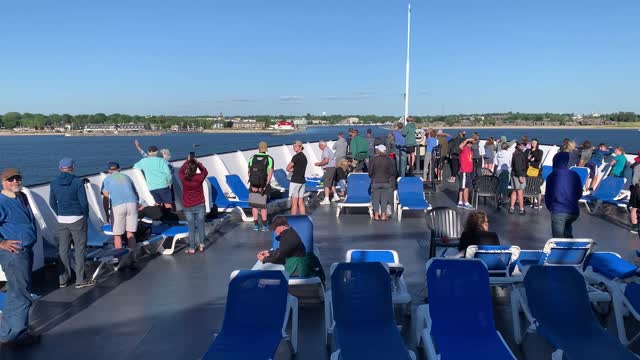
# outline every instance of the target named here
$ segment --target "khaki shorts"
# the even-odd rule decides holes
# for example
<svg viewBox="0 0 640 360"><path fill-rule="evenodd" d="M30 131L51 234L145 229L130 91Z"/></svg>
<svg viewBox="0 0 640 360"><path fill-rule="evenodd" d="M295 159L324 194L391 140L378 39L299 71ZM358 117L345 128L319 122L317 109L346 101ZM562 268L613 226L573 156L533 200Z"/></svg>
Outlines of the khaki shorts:
<svg viewBox="0 0 640 360"><path fill-rule="evenodd" d="M297 198L302 198L304 197L305 189L305 185L304 183L302 184L290 182L289 192L289 196Z"/></svg>
<svg viewBox="0 0 640 360"><path fill-rule="evenodd" d="M322 178L323 182L323 187L328 188L329 188L335 185L335 181L336 169L335 167L328 167L324 169L324 174Z"/></svg>
<svg viewBox="0 0 640 360"><path fill-rule="evenodd" d="M512 181L511 185L513 190L525 190L526 186L526 178L525 176L525 181L522 183L520 183L519 178L520 177L512 176Z"/></svg>
<svg viewBox="0 0 640 360"><path fill-rule="evenodd" d="M126 230L126 232L137 232L138 218L137 203L126 203L119 205L115 206L112 210L113 224L112 228L113 234L118 235L124 234Z"/></svg>

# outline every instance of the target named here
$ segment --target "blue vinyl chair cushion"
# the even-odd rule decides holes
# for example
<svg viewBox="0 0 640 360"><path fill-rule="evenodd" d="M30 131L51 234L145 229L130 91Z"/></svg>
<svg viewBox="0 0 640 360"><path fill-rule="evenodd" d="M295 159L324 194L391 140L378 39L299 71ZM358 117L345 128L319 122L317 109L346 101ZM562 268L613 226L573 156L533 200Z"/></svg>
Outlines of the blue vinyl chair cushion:
<svg viewBox="0 0 640 360"><path fill-rule="evenodd" d="M487 267L489 271L504 270L510 265L511 261L512 254L510 246L494 245L490 245L488 246L478 246L478 252L475 253L474 258L479 259L484 262ZM482 251L499 251L501 252L487 253Z"/></svg>
<svg viewBox="0 0 640 360"><path fill-rule="evenodd" d="M332 302L334 311L336 347L341 350L341 359L410 359L408 351L394 321L389 276L383 265L377 262L357 262L355 263L339 263L331 276L332 292Z"/></svg>
<svg viewBox="0 0 640 360"><path fill-rule="evenodd" d="M247 201L232 201L226 198L221 188L219 183L215 177L212 176L207 178L212 186L211 191L211 195L213 202L217 205L219 209L223 209L232 208L238 206L244 209L248 209L250 207Z"/></svg>
<svg viewBox="0 0 640 360"><path fill-rule="evenodd" d="M392 252L384 250L359 250L351 252L351 262L376 262L391 263L395 263L394 256Z"/></svg>
<svg viewBox="0 0 640 360"><path fill-rule="evenodd" d="M496 331L494 323L488 272L485 266L479 261L463 259L435 259L430 262L427 272L427 284L429 296L429 311L432 322L432 327L431 331L437 350L443 359L467 359L471 358L484 359L512 359L511 354L500 339Z"/></svg>
<svg viewBox="0 0 640 360"><path fill-rule="evenodd" d="M593 193L593 197L599 200L612 200L619 195L620 191L623 189L625 180L624 178L613 177L609 176L603 180Z"/></svg>
<svg viewBox="0 0 640 360"><path fill-rule="evenodd" d="M589 169L585 167L572 167L571 170L578 174L580 178L581 182L584 188L589 175Z"/></svg>
<svg viewBox="0 0 640 360"><path fill-rule="evenodd" d="M236 360L269 359L273 357L282 338L282 328L287 304L288 282L281 271L266 271L241 271L230 281L225 311L225 315L222 329L205 355L202 359L231 359Z"/></svg>
<svg viewBox="0 0 640 360"><path fill-rule="evenodd" d="M406 207L412 210L424 210L429 208L429 203L425 200L422 180L418 177L402 177L398 183L398 194L399 202L402 207Z"/></svg>
<svg viewBox="0 0 640 360"><path fill-rule="evenodd" d="M538 333L545 338L555 347L565 350L565 357L570 359L597 360L609 358L614 359L638 359L633 354L600 326L592 311L584 278L575 268L563 266L533 266L528 271L524 281L527 298L531 312L538 324L537 329Z"/></svg>
<svg viewBox="0 0 640 360"><path fill-rule="evenodd" d="M638 268L634 265L614 254L610 253L592 253L585 265L587 266L591 266L594 271L610 279L624 279L633 276L637 274Z"/></svg>
<svg viewBox="0 0 640 360"><path fill-rule="evenodd" d="M238 200L243 201L249 201L249 191L246 185L238 175L234 174L225 175L225 179L227 184L231 190L236 196Z"/></svg>
<svg viewBox="0 0 640 360"><path fill-rule="evenodd" d="M546 180L553 170L553 167L549 165L543 165L541 168L541 176L543 180Z"/></svg>
<svg viewBox="0 0 640 360"><path fill-rule="evenodd" d="M629 283L625 288L624 294L625 296L628 300L631 305L632 305L636 312L640 312L640 284L633 282L635 283Z"/></svg>
<svg viewBox="0 0 640 360"><path fill-rule="evenodd" d="M353 173L347 176L347 196L344 203L349 203L353 204L362 203L367 203L371 202L371 199L369 191L370 189L370 179L367 173Z"/></svg>

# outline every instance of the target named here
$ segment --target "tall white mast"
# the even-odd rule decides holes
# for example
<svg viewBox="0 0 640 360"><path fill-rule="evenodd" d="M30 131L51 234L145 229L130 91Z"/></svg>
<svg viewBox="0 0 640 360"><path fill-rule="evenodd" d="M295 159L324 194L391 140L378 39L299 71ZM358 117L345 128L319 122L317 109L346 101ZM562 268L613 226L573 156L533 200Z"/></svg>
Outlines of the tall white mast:
<svg viewBox="0 0 640 360"><path fill-rule="evenodd" d="M409 88L410 66L410 41L411 19L411 0L408 0L408 11L407 34L407 43L406 66L405 88L404 99L404 122L406 125L406 120L409 114L409 103L408 105L409 97Z"/></svg>

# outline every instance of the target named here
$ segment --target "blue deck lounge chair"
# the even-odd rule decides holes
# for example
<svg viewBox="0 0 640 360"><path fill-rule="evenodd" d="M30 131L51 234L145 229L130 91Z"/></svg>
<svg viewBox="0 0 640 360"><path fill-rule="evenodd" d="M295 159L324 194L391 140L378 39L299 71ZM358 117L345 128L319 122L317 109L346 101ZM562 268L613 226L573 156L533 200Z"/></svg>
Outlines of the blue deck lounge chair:
<svg viewBox="0 0 640 360"><path fill-rule="evenodd" d="M403 210L420 211L426 212L432 208L425 198L422 179L419 177L401 177L398 181L397 188L394 199L396 200L397 217L399 222L402 220L402 216Z"/></svg>
<svg viewBox="0 0 640 360"><path fill-rule="evenodd" d="M627 349L603 329L593 314L583 276L576 268L563 266L534 266L527 272L524 281L529 307L534 318L537 332L549 342L556 350L552 358L561 360L563 353L566 359L594 360L609 359L624 360L639 359L636 355Z"/></svg>
<svg viewBox="0 0 640 360"><path fill-rule="evenodd" d="M580 203L584 203L588 211L592 214L596 213L600 205L604 202L612 204L617 204L615 199L623 189L625 183L625 179L616 177L609 176L602 180L598 186L592 194L584 196L580 199ZM595 203L593 210L589 206L590 203Z"/></svg>
<svg viewBox="0 0 640 360"><path fill-rule="evenodd" d="M547 177L550 175L553 170L553 167L550 165L543 165L541 168L541 175L542 179L546 181Z"/></svg>
<svg viewBox="0 0 640 360"><path fill-rule="evenodd" d="M333 320L325 319L334 325L333 329L336 350L331 356L332 360L365 359L369 360L384 359L402 360L415 359L415 354L407 349L395 323L393 313L389 275L383 264L375 262L363 262L359 263L341 263L336 266L331 277L332 286L330 300Z"/></svg>
<svg viewBox="0 0 640 360"><path fill-rule="evenodd" d="M369 192L371 182L368 173L350 173L347 178L347 192L345 200L337 204L337 208L336 217L339 217L341 210L348 207L364 207L368 209L370 217L373 217L373 212L370 193Z"/></svg>
<svg viewBox="0 0 640 360"><path fill-rule="evenodd" d="M319 257L319 250L314 246L313 237L313 223L311 217L307 215L286 215L285 217L290 225L299 235L303 243L307 253L313 253ZM320 278L316 276L310 277L289 276L289 286L313 286L318 288L318 295L321 299L324 298L324 286ZM279 249L280 242L276 240L275 232L272 232L272 249Z"/></svg>
<svg viewBox="0 0 640 360"><path fill-rule="evenodd" d="M345 259L346 263L355 262L379 262L384 263L388 266L391 277L392 295L392 300L393 304L401 304L406 306L406 311L410 314L410 304L412 300L407 287L404 277L404 267L401 263L398 255L396 251L392 250L351 249L346 252Z"/></svg>
<svg viewBox="0 0 640 360"><path fill-rule="evenodd" d="M519 277L523 277L532 266L557 266L571 267L581 271L586 261L595 248L595 242L591 239L561 239L553 238L548 240L542 251L521 250L518 258L515 262L515 266L512 272L512 276ZM521 283L514 282L511 293L512 320L515 341L519 344L522 340L520 317L520 312L524 313L529 324L529 330L535 329L534 318L528 306L527 298L525 290ZM588 290L589 298L593 303L608 302L612 299L607 293L587 284L586 278L583 280Z"/></svg>
<svg viewBox="0 0 640 360"><path fill-rule="evenodd" d="M617 253L601 252L596 252L591 255L585 264L585 277L591 282L604 284L612 298L613 307L616 323L618 336L621 343L627 345L637 339L640 335L640 333L636 333L630 340L625 327L624 316L629 313L636 321L640 321L640 284L637 279L640 274L638 267L631 263L623 259Z"/></svg>
<svg viewBox="0 0 640 360"><path fill-rule="evenodd" d="M498 245L473 245L466 248L465 258L471 258L480 259L486 266L490 275L490 283L493 285L499 285L512 283L514 281L521 281L521 278L517 278L511 277L512 264L518 259L521 251L518 246Z"/></svg>
<svg viewBox="0 0 640 360"><path fill-rule="evenodd" d="M237 201L229 200L225 195L218 181L215 177L212 176L207 178L211 185L211 196L219 211L222 212L230 212L237 211L241 216L243 221L252 221L252 217L247 215L244 210L250 210L251 208L249 205L248 201Z"/></svg>
<svg viewBox="0 0 640 360"><path fill-rule="evenodd" d="M580 178L583 188L584 188L588 179L589 175L589 169L586 167L579 167L575 166L570 168L570 169L578 174Z"/></svg>
<svg viewBox="0 0 640 360"><path fill-rule="evenodd" d="M234 174L228 174L230 175L225 175L225 179L227 184L231 190L236 196L239 201L249 201L249 191L246 185L243 181L238 175Z"/></svg>
<svg viewBox="0 0 640 360"><path fill-rule="evenodd" d="M417 314L416 338L419 344L424 344L428 359L495 359L516 359L495 327L488 270L480 260L472 259L451 259L433 258L427 264L427 284L429 296L429 303L418 307Z"/></svg>
<svg viewBox="0 0 640 360"><path fill-rule="evenodd" d="M288 294L287 276L281 271L262 270L260 271L239 271L230 282L225 310L225 315L222 328L209 349L202 359L207 360L261 360L273 359L280 342L284 336L290 314L293 318L291 342L294 354L297 350L297 300Z"/></svg>
<svg viewBox="0 0 640 360"><path fill-rule="evenodd" d="M280 186L286 190L289 190L290 182L284 169L275 169L273 175L275 180ZM311 193L316 192L323 190L323 188L318 185L318 181L312 180L307 179L305 183L305 192Z"/></svg>
<svg viewBox="0 0 640 360"><path fill-rule="evenodd" d="M137 243L138 248L152 245L156 245L154 252L158 252L164 255L170 255L175 252L178 241L184 239L188 239L189 234L188 231L188 227L184 225L174 224L162 224L151 226L151 236L145 241ZM100 227L103 233L108 236L113 236L112 224L105 224ZM171 246L168 248L164 248L163 243L167 238L171 238Z"/></svg>

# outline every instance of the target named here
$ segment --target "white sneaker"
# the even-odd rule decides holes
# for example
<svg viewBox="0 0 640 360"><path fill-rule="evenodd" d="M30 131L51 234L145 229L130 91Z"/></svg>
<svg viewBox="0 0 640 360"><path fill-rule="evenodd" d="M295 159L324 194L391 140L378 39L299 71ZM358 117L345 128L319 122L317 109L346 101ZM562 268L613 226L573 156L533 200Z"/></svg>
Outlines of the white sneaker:
<svg viewBox="0 0 640 360"><path fill-rule="evenodd" d="M333 198L331 199L335 202L340 201L341 199L340 197L334 194Z"/></svg>
<svg viewBox="0 0 640 360"><path fill-rule="evenodd" d="M320 202L320 205L329 205L330 203L329 198L324 198L324 200Z"/></svg>

